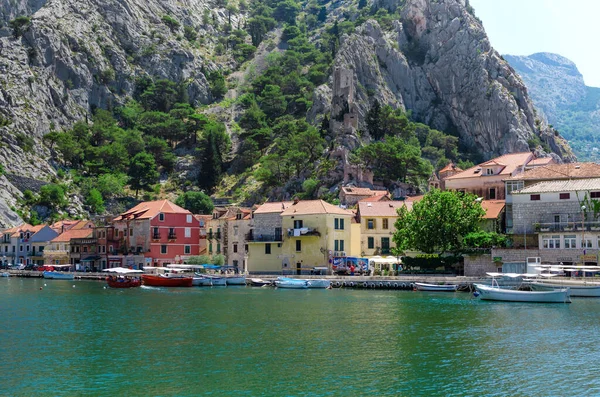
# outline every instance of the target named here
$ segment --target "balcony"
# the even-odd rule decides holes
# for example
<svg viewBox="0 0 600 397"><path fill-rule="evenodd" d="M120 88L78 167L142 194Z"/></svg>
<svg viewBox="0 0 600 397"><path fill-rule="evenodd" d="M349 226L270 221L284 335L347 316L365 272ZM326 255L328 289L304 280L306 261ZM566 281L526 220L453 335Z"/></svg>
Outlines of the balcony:
<svg viewBox="0 0 600 397"><path fill-rule="evenodd" d="M582 222L576 222L564 222L542 223L537 223L534 225L536 232L580 232L584 231L588 232L596 231L600 231L600 222L596 221Z"/></svg>
<svg viewBox="0 0 600 397"><path fill-rule="evenodd" d="M175 240L176 238L176 233L174 232L169 232L168 237L169 240Z"/></svg>
<svg viewBox="0 0 600 397"><path fill-rule="evenodd" d="M217 239L217 240L221 238L221 232L215 232L217 233L209 232L208 231L207 238L210 239Z"/></svg>
<svg viewBox="0 0 600 397"><path fill-rule="evenodd" d="M282 234L276 233L278 234L269 234L259 233L255 234L252 232L248 232L245 237L246 241L251 242L279 242L283 241L283 237Z"/></svg>
<svg viewBox="0 0 600 397"><path fill-rule="evenodd" d="M315 228L298 228L294 229L287 229L287 233L289 237L304 237L321 236L320 232Z"/></svg>
<svg viewBox="0 0 600 397"><path fill-rule="evenodd" d="M153 233L152 235L152 239L155 240L160 240L160 234L158 233Z"/></svg>

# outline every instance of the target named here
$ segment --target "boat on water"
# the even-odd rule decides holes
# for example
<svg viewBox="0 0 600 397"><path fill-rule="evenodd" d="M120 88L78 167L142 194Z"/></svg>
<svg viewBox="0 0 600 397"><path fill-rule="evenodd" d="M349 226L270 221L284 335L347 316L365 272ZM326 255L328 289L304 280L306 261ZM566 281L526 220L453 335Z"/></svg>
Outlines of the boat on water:
<svg viewBox="0 0 600 397"><path fill-rule="evenodd" d="M274 283L277 288L294 289L307 289L309 288L308 281L299 279L292 279L278 278L278 279L274 281Z"/></svg>
<svg viewBox="0 0 600 397"><path fill-rule="evenodd" d="M302 282L307 283L308 288L321 288L325 289L330 287L331 283L329 280L325 279L302 279L283 277L278 277L278 280L283 281L299 282L302 283Z"/></svg>
<svg viewBox="0 0 600 397"><path fill-rule="evenodd" d="M559 274L547 273L547 266L535 267L536 270L542 270L538 277L525 280L533 290L544 291L562 288L570 288L570 296L579 297L600 297L600 283L591 281L587 281L585 277L578 279L570 279L558 278ZM562 275L565 272L579 272L583 274L587 272L596 272L600 271L600 267L596 266L554 266Z"/></svg>
<svg viewBox="0 0 600 397"><path fill-rule="evenodd" d="M142 280L138 277L130 277L131 275L136 274L142 273L142 270L137 270L120 267L105 269L102 271L107 272L114 273L114 275L111 275L106 278L106 281L109 287L114 288L131 288L140 287L142 284Z"/></svg>
<svg viewBox="0 0 600 397"><path fill-rule="evenodd" d="M422 291L429 291L450 292L454 292L458 289L458 285L452 284L447 284L439 285L435 284L419 283L415 282L414 285L417 290Z"/></svg>
<svg viewBox="0 0 600 397"><path fill-rule="evenodd" d="M250 281L250 285L254 287L258 287L271 286L273 285L273 282L269 280L266 280L258 278L251 278Z"/></svg>
<svg viewBox="0 0 600 397"><path fill-rule="evenodd" d="M476 291L476 296L483 300L505 301L512 302L525 302L548 303L571 303L570 294L570 288L562 288L544 291L527 291L515 289L503 288L497 282L496 277L506 276L512 278L532 276L527 274L489 273L487 274L493 277L491 285L478 284L474 284Z"/></svg>
<svg viewBox="0 0 600 397"><path fill-rule="evenodd" d="M229 285L246 285L246 278L245 276L241 276L236 275L232 276L228 276L224 277L226 280L226 284Z"/></svg>
<svg viewBox="0 0 600 397"><path fill-rule="evenodd" d="M142 284L147 286L164 287L191 287L193 282L193 277L169 277L162 275L156 275L144 274L141 276L142 280Z"/></svg>
<svg viewBox="0 0 600 397"><path fill-rule="evenodd" d="M210 280L212 286L225 286L227 285L227 281L225 277L218 276L214 275L209 275L207 274L202 276L209 280Z"/></svg>
<svg viewBox="0 0 600 397"><path fill-rule="evenodd" d="M1 272L0 275L0 277L9 277L12 275L8 272Z"/></svg>
<svg viewBox="0 0 600 397"><path fill-rule="evenodd" d="M75 276L71 273L67 273L56 271L44 271L43 274L43 278L49 279L62 280L73 280Z"/></svg>

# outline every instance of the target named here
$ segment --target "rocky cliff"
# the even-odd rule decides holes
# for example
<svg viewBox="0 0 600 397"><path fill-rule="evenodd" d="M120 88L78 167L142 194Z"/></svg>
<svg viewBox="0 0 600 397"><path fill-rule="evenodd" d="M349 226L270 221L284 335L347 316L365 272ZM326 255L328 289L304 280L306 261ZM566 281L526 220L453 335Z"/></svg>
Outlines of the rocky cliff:
<svg viewBox="0 0 600 397"><path fill-rule="evenodd" d="M548 53L537 53L529 56L520 56L504 55L504 57L518 73L526 84L536 106L553 126L560 131L563 136L568 139L579 159L599 161L597 138L600 132L600 88L587 87L584 82L583 77L573 62L566 58L556 54Z"/></svg>
<svg viewBox="0 0 600 397"><path fill-rule="evenodd" d="M361 123L373 99L412 111L415 118L439 130L457 133L466 146L478 151L486 158L510 152L529 150L532 142L542 141L563 160L572 161L574 157L567 143L544 125L536 126L535 110L525 85L509 64L492 48L480 21L469 12L464 0L407 0L403 6L400 20L394 21L392 29L385 30L374 20L367 21L352 34L344 36L335 63L337 68L350 70L354 84L352 103ZM318 107L324 106L327 90L320 88L315 99ZM342 109L333 100L332 118ZM333 98L337 95L334 89Z"/></svg>

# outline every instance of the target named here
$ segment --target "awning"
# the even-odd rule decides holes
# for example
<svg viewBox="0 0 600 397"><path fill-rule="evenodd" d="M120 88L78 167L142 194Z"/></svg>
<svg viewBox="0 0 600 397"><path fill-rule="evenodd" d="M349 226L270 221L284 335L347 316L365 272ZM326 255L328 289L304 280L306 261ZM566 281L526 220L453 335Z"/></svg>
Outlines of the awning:
<svg viewBox="0 0 600 397"><path fill-rule="evenodd" d="M93 262L93 261L101 259L101 257L96 255L92 256L89 256L81 260L81 262Z"/></svg>

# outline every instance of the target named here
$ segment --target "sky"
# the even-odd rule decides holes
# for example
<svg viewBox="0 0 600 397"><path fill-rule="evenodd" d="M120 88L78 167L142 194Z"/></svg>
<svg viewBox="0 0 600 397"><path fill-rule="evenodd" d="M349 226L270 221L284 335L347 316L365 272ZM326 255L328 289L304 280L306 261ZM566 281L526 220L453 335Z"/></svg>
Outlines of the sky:
<svg viewBox="0 0 600 397"><path fill-rule="evenodd" d="M564 56L575 63L588 86L600 87L600 51L598 51L597 40L600 36L600 1L595 0L469 0L477 15L481 20L492 45L500 54L521 55L530 55L537 52L551 52Z"/></svg>

